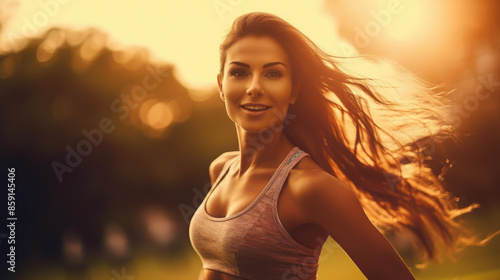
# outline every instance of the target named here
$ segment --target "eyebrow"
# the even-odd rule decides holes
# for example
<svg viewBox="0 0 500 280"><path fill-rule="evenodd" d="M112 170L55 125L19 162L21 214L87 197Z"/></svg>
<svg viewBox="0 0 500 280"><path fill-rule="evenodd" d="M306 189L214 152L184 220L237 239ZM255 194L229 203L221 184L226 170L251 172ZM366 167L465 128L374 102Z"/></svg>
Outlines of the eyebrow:
<svg viewBox="0 0 500 280"><path fill-rule="evenodd" d="M264 65L263 68L265 68L273 66L279 64L283 65L286 69L287 68L285 64L281 62L272 62ZM233 61L228 64L235 64L246 68L250 68L250 66L248 64L236 61Z"/></svg>

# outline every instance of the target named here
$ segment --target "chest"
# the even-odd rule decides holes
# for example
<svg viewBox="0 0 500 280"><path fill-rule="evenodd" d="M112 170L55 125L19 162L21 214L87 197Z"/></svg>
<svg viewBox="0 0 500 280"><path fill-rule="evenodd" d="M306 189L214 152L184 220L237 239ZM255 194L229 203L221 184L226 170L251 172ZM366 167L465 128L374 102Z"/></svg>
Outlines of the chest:
<svg viewBox="0 0 500 280"><path fill-rule="evenodd" d="M259 196L267 185L272 174L260 174L245 178L235 179L228 173L215 187L211 194L210 193L206 205L206 209L209 215L216 217L227 217L232 216L244 210L254 202Z"/></svg>
<svg viewBox="0 0 500 280"><path fill-rule="evenodd" d="M205 206L209 215L215 217L229 217L247 209L256 201L270 182L272 176L272 172L262 172L251 177L236 180L230 176L222 179L209 196ZM277 205L278 218L285 229L295 241L305 246L312 248L317 245L316 237L321 236L323 237L327 235L319 226L309 223L303 219L292 192L293 185L293 174L291 172L285 181L278 196Z"/></svg>

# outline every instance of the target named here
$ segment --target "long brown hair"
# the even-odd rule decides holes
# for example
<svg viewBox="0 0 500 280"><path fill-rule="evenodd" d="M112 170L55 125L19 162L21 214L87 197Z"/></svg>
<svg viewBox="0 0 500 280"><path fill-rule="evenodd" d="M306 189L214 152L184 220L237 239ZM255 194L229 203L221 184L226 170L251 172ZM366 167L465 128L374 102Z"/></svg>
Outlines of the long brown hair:
<svg viewBox="0 0 500 280"><path fill-rule="evenodd" d="M439 260L436 240L443 241L451 258L464 245L484 245L493 235L480 241L456 219L479 205L475 204L459 209L456 201L440 180L424 162L426 149L431 145L439 144L443 136L455 138L446 116L440 112L442 105L434 91L409 73L399 69L400 77L398 86L373 79L355 75L342 68L341 58L325 53L303 34L283 19L269 13L248 13L237 18L220 47L220 73L223 77L227 49L236 41L248 35L268 36L276 40L286 51L291 61L293 86L298 92L298 101L287 112L295 117L284 128L284 133L292 143L311 155L312 159L327 172L343 180L357 195L368 217L382 231L394 229L402 233L410 233L409 237L415 248L424 248L425 260Z"/></svg>

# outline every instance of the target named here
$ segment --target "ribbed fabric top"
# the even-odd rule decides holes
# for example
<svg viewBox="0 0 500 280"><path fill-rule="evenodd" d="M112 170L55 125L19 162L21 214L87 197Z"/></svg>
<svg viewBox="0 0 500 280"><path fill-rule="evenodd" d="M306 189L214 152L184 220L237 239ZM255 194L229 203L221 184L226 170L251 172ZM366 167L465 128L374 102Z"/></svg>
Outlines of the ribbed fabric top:
<svg viewBox="0 0 500 280"><path fill-rule="evenodd" d="M316 279L319 257L324 241L319 239L317 247L313 249L305 246L295 241L284 228L278 216L278 198L283 185L290 171L303 157L309 155L295 146L288 154L276 170L268 183L254 201L243 210L227 217L214 217L209 215L206 210L206 203L212 193L232 165L239 157L237 156L226 162L214 185L193 216L189 228L189 236L193 247L200 257L204 268L219 271L242 278L251 280L256 279Z"/></svg>

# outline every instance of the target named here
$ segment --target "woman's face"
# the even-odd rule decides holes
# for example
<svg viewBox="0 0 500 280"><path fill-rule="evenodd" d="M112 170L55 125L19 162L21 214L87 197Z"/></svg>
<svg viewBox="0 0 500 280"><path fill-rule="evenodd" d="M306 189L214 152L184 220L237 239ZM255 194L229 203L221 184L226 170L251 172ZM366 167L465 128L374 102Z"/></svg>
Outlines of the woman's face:
<svg viewBox="0 0 500 280"><path fill-rule="evenodd" d="M296 97L292 95L292 87L291 66L286 52L274 39L264 36L246 36L234 43L227 51L223 77L218 74L218 84L221 99L225 102L227 114L233 122L246 131L252 133L257 133L269 128L281 128L289 106L295 102Z"/></svg>

